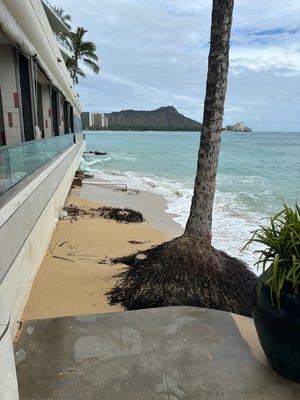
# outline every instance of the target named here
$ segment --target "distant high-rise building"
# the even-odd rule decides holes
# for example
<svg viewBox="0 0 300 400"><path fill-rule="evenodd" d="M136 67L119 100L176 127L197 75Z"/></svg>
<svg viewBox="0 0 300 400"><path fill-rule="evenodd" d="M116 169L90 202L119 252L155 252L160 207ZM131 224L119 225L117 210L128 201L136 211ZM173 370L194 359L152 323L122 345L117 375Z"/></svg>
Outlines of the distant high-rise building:
<svg viewBox="0 0 300 400"><path fill-rule="evenodd" d="M87 129L89 127L108 128L108 118L104 113L94 112L83 112L81 113L83 129Z"/></svg>
<svg viewBox="0 0 300 400"><path fill-rule="evenodd" d="M85 129L92 125L91 119L90 116L91 118L91 113L87 112L82 112L81 114L82 124L82 128Z"/></svg>

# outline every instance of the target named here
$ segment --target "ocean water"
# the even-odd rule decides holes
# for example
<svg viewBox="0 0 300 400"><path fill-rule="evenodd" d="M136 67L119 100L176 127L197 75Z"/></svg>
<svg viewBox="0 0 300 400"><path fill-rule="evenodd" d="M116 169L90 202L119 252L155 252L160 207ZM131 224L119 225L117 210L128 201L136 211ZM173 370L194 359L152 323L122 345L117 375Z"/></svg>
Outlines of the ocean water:
<svg viewBox="0 0 300 400"><path fill-rule="evenodd" d="M290 204L300 199L300 133L259 132L247 133L239 133L223 132L217 179L217 186L213 217L213 245L233 256L241 258L253 268L257 255L253 253L254 247L241 254L240 250L251 235L251 231L257 228L259 224L264 223L263 219L275 214L283 207L283 202ZM81 168L94 174L99 178L110 182L127 183L129 187L150 191L164 196L168 205L167 212L176 214L175 221L184 226L188 217L195 175L200 134L196 132L128 132L101 131L86 133L87 150L95 150L107 152L106 156L85 155Z"/></svg>

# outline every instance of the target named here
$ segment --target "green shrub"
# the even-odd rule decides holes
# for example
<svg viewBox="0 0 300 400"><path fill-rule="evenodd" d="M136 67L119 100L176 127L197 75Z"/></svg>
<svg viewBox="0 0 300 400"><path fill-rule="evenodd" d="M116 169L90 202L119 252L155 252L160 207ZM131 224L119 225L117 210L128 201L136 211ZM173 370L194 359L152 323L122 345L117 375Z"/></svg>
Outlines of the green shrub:
<svg viewBox="0 0 300 400"><path fill-rule="evenodd" d="M251 238L244 247L243 250L254 242L259 243L265 246L263 249L254 251L260 254L259 260L255 264L258 268L262 267L263 273L258 288L258 296L260 292L262 284L270 286L271 290L271 298L273 306L274 304L274 294L277 301L278 307L280 307L280 300L281 290L286 280L291 282L295 293L297 294L300 277L300 208L296 203L293 208L285 205L283 210L270 219L270 225L266 226L261 225L258 229L252 232L253 234Z"/></svg>

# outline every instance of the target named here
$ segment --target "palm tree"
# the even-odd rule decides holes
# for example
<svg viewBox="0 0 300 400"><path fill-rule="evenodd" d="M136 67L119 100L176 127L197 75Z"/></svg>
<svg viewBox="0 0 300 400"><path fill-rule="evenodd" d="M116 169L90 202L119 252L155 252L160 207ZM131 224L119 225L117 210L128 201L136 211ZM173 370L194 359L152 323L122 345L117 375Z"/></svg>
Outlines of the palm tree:
<svg viewBox="0 0 300 400"><path fill-rule="evenodd" d="M221 140L221 135L229 62L230 37L234 0L213 0L210 46L206 91L202 129L194 191L189 218L183 235L170 241L145 251L143 257L137 257L137 254L113 260L127 264L128 268L117 277L121 278L117 284L107 295L111 304L120 304L127 309L133 309L177 305L188 305L220 309L246 315L251 315L252 293L256 278L244 263L212 247L211 243L212 231L212 214L215 191L217 167Z"/></svg>
<svg viewBox="0 0 300 400"><path fill-rule="evenodd" d="M84 41L84 35L88 32L82 27L78 27L76 31L72 32L68 35L70 44L73 54L72 58L66 59L66 65L70 73L73 80L74 85L78 83L78 76L85 77L85 73L79 66L79 61L82 60L84 64L90 68L95 74L98 74L100 69L98 64L94 61L98 61L98 57L95 53L96 49L96 45L92 42Z"/></svg>

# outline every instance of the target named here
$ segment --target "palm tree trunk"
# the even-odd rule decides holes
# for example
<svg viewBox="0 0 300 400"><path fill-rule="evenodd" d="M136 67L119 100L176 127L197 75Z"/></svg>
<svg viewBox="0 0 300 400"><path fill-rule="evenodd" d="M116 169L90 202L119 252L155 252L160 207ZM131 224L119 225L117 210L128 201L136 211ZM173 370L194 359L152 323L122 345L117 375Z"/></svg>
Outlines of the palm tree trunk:
<svg viewBox="0 0 300 400"><path fill-rule="evenodd" d="M189 218L185 230L185 235L194 235L201 239L211 243L212 228L212 216L219 152L220 148L225 96L226 92L229 61L230 33L231 29L234 0L213 0L210 47L208 62L208 69L202 129L194 191Z"/></svg>

